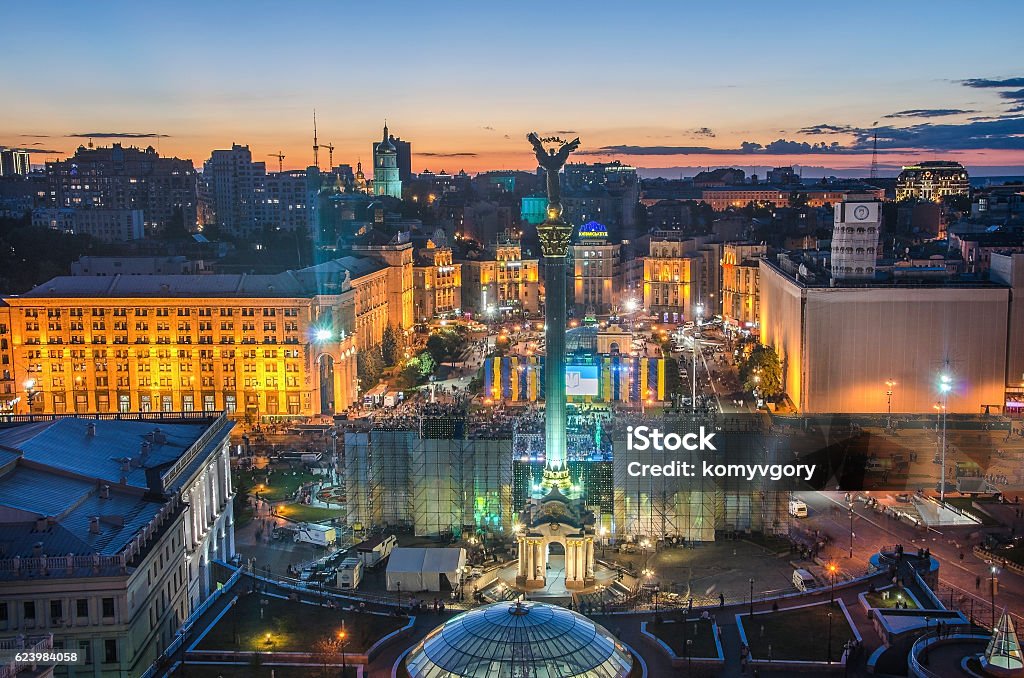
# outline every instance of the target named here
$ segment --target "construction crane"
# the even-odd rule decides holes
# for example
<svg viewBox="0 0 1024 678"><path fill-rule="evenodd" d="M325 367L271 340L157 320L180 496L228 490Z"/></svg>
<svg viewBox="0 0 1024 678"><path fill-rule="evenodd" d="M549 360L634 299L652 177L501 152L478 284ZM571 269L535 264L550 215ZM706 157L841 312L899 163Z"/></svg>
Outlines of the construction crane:
<svg viewBox="0 0 1024 678"><path fill-rule="evenodd" d="M334 147L332 143L328 143L323 146L328 149L329 155L329 170L333 169L333 155Z"/></svg>
<svg viewBox="0 0 1024 678"><path fill-rule="evenodd" d="M280 151L276 154L268 154L269 157L274 157L278 159L279 163L279 173L283 171L283 161L286 156Z"/></svg>

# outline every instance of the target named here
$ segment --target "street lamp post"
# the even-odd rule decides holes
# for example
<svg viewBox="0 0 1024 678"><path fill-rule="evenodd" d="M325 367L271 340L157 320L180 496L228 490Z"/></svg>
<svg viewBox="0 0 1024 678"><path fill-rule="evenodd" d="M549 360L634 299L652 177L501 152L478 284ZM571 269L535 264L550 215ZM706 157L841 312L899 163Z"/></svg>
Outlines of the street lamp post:
<svg viewBox="0 0 1024 678"><path fill-rule="evenodd" d="M893 388L896 382L890 379L886 381L887 391L886 390L887 401L887 427L891 427L892 425L891 419Z"/></svg>
<svg viewBox="0 0 1024 678"><path fill-rule="evenodd" d="M947 443L946 434L948 395L952 388L952 378L948 375L943 373L940 377L939 390L943 397L941 412L942 425L941 446L940 494L939 492L940 504L944 505L944 501L946 485L946 453Z"/></svg>
<svg viewBox="0 0 1024 678"><path fill-rule="evenodd" d="M849 550L849 556L851 560L853 556L854 544L854 529L853 525L854 521L854 505L852 501L849 505L850 531L849 532L850 537Z"/></svg>
<svg viewBox="0 0 1024 678"><path fill-rule="evenodd" d="M753 592L754 583L754 579L752 576L749 580L749 592L750 590L749 599L749 613L752 617L753 613L753 598L754 590Z"/></svg>
<svg viewBox="0 0 1024 678"><path fill-rule="evenodd" d="M990 567L990 595L991 617L991 628L994 635L995 631L995 608L994 599L998 586L998 578L997 580L998 569L996 565L992 564Z"/></svg>
<svg viewBox="0 0 1024 678"><path fill-rule="evenodd" d="M339 648L342 656L342 674L343 678L347 678L347 662L346 658L345 647L347 640L347 633L344 626L344 620L342 623L342 628L338 633Z"/></svg>
<svg viewBox="0 0 1024 678"><path fill-rule="evenodd" d="M826 570L830 576L830 606L834 606L834 594L835 576L838 569L835 563L830 563L826 566Z"/></svg>
<svg viewBox="0 0 1024 678"><path fill-rule="evenodd" d="M697 405L696 403L697 385L697 358L699 350L699 345L700 329L703 311L703 305L699 304L696 307L696 320L693 333L692 369L691 380L691 412L695 414Z"/></svg>

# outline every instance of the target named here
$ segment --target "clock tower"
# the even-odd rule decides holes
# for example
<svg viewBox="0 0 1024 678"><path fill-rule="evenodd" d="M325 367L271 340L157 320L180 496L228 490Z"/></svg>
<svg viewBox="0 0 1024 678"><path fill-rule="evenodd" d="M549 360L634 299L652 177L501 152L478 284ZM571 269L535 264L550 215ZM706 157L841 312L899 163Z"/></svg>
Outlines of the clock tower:
<svg viewBox="0 0 1024 678"><path fill-rule="evenodd" d="M834 225L831 252L831 271L833 283L844 280L868 280L874 278L877 255L881 217L881 203L866 196L862 197L851 195L843 202L834 206Z"/></svg>

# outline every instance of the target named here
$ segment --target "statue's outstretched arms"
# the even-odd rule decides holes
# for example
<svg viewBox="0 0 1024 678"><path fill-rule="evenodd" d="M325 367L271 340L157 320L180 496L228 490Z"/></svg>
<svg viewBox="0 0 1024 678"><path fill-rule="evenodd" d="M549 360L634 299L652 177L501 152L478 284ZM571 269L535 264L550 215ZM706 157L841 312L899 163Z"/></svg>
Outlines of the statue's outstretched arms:
<svg viewBox="0 0 1024 678"><path fill-rule="evenodd" d="M532 132L526 136L533 146L538 163L542 167L548 168L549 157L544 148L540 139L535 133Z"/></svg>
<svg viewBox="0 0 1024 678"><path fill-rule="evenodd" d="M561 147L555 157L559 160L559 166L564 165L568 158L569 154L577 149L581 143L578 137L577 138Z"/></svg>

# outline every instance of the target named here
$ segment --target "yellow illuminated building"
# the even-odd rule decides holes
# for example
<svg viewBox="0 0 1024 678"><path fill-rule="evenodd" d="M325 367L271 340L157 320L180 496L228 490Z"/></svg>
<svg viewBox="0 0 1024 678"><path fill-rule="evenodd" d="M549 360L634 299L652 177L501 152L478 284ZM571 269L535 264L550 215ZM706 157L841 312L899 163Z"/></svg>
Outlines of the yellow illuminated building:
<svg viewBox="0 0 1024 678"><path fill-rule="evenodd" d="M424 322L435 317L450 315L462 309L462 265L453 262L452 248L435 246L434 241L428 241L427 246L416 253L416 261L413 268L414 278L414 314L417 321Z"/></svg>
<svg viewBox="0 0 1024 678"><path fill-rule="evenodd" d="M482 314L491 309L496 313L508 313L523 312L527 314L537 314L540 310L540 281L538 259L523 259L520 243L511 241L502 241L494 245L486 259L462 261L465 285L463 303L467 309Z"/></svg>
<svg viewBox="0 0 1024 678"><path fill-rule="evenodd" d="M621 284L620 265L620 245L609 242L607 229L603 224L591 221L579 227L576 244L572 246L573 262L573 299L577 314L581 316L587 313L602 315L609 314L620 301Z"/></svg>
<svg viewBox="0 0 1024 678"><path fill-rule="evenodd" d="M356 359L358 349L379 343L390 317L412 309L389 309L388 267L374 260L346 257L314 267L272 275L157 275L55 278L20 296L6 298L0 312L0 408L9 412L71 413L161 411L226 411L234 416L267 417L308 416L340 412L359 398Z"/></svg>
<svg viewBox="0 0 1024 678"><path fill-rule="evenodd" d="M726 322L738 327L747 328L755 326L759 321L760 307L759 284L759 267L758 258L766 253L766 246L755 244L727 244L723 246L722 267L722 316Z"/></svg>
<svg viewBox="0 0 1024 678"><path fill-rule="evenodd" d="M684 241L675 239L654 241L650 245L650 255L643 258L643 306L650 314L657 315L668 314L670 318L689 317L695 300L694 279L694 259L691 255Z"/></svg>

